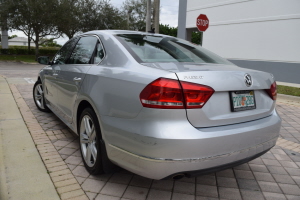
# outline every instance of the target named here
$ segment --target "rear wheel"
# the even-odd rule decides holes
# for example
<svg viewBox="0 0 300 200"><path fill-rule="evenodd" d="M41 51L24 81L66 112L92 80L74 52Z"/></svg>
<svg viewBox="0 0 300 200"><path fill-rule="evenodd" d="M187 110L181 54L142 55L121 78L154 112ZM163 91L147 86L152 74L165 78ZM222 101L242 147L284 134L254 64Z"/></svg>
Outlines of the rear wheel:
<svg viewBox="0 0 300 200"><path fill-rule="evenodd" d="M50 112L49 108L46 105L46 104L44 96L44 92L42 84L40 80L39 80L34 84L33 91L33 98L36 105L39 110L45 112Z"/></svg>
<svg viewBox="0 0 300 200"><path fill-rule="evenodd" d="M101 156L101 136L100 127L95 113L92 109L88 107L82 111L79 122L79 140L82 158L85 166L88 171L92 174L96 174L103 173L102 161Z"/></svg>

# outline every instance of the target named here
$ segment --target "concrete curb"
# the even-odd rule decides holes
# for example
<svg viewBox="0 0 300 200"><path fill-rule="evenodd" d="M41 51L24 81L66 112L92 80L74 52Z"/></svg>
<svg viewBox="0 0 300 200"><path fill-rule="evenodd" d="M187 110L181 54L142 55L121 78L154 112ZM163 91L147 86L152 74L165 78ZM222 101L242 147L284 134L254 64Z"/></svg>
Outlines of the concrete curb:
<svg viewBox="0 0 300 200"><path fill-rule="evenodd" d="M28 62L20 61L21 63L26 64L31 64L36 65L40 63L36 63Z"/></svg>
<svg viewBox="0 0 300 200"><path fill-rule="evenodd" d="M6 80L4 77L0 77L0 100L1 104L0 115L0 133L1 137L0 144L0 168L1 172L0 187L0 200L12 199L37 200L41 199L45 200L49 199L53 200L60 199L43 163L21 115L12 93Z"/></svg>
<svg viewBox="0 0 300 200"><path fill-rule="evenodd" d="M277 85L288 86L293 87L300 88L300 84L294 83L282 82L276 81Z"/></svg>

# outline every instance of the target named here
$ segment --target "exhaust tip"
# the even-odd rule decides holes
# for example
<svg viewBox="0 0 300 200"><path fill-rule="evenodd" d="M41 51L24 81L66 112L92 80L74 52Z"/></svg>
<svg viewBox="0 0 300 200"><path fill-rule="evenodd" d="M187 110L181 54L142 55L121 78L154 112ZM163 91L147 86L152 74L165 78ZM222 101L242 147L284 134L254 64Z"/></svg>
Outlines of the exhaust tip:
<svg viewBox="0 0 300 200"><path fill-rule="evenodd" d="M178 180L183 178L186 176L183 174L177 174L173 176L172 179L174 180Z"/></svg>

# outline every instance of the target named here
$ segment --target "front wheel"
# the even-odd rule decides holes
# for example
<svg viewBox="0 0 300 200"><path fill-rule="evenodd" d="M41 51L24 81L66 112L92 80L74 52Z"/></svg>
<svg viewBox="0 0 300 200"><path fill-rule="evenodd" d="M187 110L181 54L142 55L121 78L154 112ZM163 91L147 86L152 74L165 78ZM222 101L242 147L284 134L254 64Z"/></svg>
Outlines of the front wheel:
<svg viewBox="0 0 300 200"><path fill-rule="evenodd" d="M92 109L88 107L82 111L79 122L79 140L82 158L85 166L86 168L89 172L90 173L94 175L98 174L103 173L102 161L101 156L101 136L100 127L95 113Z"/></svg>
<svg viewBox="0 0 300 200"><path fill-rule="evenodd" d="M50 112L49 108L46 105L46 104L44 96L44 92L43 88L42 83L39 79L34 85L33 90L33 98L36 105L39 110L45 112Z"/></svg>

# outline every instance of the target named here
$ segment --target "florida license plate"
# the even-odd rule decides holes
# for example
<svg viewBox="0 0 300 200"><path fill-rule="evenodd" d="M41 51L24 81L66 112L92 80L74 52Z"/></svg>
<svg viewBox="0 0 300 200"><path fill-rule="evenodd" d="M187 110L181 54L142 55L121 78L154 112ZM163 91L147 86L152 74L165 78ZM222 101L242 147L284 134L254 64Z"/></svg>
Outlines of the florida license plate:
<svg viewBox="0 0 300 200"><path fill-rule="evenodd" d="M232 91L230 92L231 106L231 110L234 112L248 110L254 109L256 108L254 92L253 90L247 90L245 91Z"/></svg>

